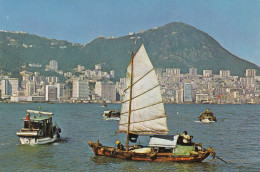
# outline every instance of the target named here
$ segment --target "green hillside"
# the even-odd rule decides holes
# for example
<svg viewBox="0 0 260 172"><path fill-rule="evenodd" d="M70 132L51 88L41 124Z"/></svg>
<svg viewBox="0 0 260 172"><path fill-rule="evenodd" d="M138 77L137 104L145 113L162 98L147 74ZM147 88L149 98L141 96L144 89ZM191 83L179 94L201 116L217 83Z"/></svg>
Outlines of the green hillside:
<svg viewBox="0 0 260 172"><path fill-rule="evenodd" d="M84 65L91 70L96 63L101 63L104 70L115 70L117 79L125 76L126 67L130 59L132 49L137 50L140 44L144 43L149 56L155 68L181 68L182 73L188 72L189 67L197 67L200 74L203 69L212 69L214 73L218 73L220 69L230 70L232 75L236 75L243 76L246 69L250 68L258 70L259 75L260 68L254 64L233 55L226 50L217 42L207 34L193 27L183 23L170 23L156 29L151 29L144 32L117 38L98 38L85 45L69 43L70 42L44 38L26 33L0 32L0 69L11 72L14 76L18 75L21 65L31 63L39 63L43 65L42 72L44 67L51 60L57 60L59 64L59 69L65 71L70 71L79 64ZM133 44L136 40L137 44Z"/></svg>

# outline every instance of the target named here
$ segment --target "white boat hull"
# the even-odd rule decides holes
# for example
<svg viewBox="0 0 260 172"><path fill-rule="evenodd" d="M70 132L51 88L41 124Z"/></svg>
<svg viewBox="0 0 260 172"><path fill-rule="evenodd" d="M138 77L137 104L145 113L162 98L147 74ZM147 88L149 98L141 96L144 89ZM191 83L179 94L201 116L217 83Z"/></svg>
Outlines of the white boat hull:
<svg viewBox="0 0 260 172"><path fill-rule="evenodd" d="M49 137L40 138L30 137L20 137L20 140L21 144L34 145L46 144L55 142L57 139L57 134L55 134L54 133L53 138Z"/></svg>
<svg viewBox="0 0 260 172"><path fill-rule="evenodd" d="M104 116L103 115L103 119L106 120L118 120L119 122L120 118L121 117L109 117L111 118Z"/></svg>
<svg viewBox="0 0 260 172"><path fill-rule="evenodd" d="M201 122L206 123L212 123L216 121L212 121L208 119L202 119Z"/></svg>

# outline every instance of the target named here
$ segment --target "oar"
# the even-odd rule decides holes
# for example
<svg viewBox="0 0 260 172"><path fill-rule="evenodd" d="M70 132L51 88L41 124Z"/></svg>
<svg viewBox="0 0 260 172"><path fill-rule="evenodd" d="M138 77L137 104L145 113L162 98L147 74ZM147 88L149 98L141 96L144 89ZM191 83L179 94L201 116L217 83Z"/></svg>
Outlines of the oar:
<svg viewBox="0 0 260 172"><path fill-rule="evenodd" d="M216 155L214 156L217 157L217 158L225 163L228 163L226 161Z"/></svg>
<svg viewBox="0 0 260 172"><path fill-rule="evenodd" d="M207 150L211 153L209 154L213 156L213 158L217 157L217 158L225 163L228 163L226 161L216 155L216 153L210 145Z"/></svg>

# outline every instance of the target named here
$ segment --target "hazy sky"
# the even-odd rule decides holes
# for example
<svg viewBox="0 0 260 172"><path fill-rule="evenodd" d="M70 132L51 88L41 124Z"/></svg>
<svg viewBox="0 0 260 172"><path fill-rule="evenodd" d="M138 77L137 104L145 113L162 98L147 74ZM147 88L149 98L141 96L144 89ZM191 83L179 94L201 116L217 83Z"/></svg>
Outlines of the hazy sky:
<svg viewBox="0 0 260 172"><path fill-rule="evenodd" d="M32 34L60 40L66 40L76 43L87 43L98 37L98 35L109 36L115 36L117 37L126 35L130 32L139 32L141 29L146 30L156 26L162 26L171 22L182 22L193 26L207 33L219 42L225 48L233 54L256 64L260 67L260 0L217 0L213 1L209 0L0 0L0 30L13 31L25 31Z"/></svg>

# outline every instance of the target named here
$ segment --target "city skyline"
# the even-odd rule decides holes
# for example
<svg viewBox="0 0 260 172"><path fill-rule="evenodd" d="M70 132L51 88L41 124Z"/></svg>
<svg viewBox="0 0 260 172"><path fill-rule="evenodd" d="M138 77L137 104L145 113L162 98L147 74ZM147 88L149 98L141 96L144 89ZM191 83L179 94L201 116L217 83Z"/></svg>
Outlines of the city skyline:
<svg viewBox="0 0 260 172"><path fill-rule="evenodd" d="M88 69L81 65L77 65L73 70L65 73L58 69L58 62L54 60L51 60L45 69L50 70L59 74L59 76L67 78L61 82L58 76L41 76L40 72L30 72L26 71L26 66L20 74L22 77L21 81L17 78L11 78L0 74L0 91L1 101L22 102L68 102L73 103L77 102L84 103L99 103L106 102L117 103L121 102L126 86L126 78L120 78L120 81L116 81L114 77L115 73L114 71L107 72L102 70L102 65L98 64L95 65L93 70ZM190 68L188 73L182 73L180 68L155 68L156 74L159 80L160 89L164 103L176 103L178 104L189 103L237 104L260 104L260 77L255 69L247 69L244 74L244 77L231 75L231 70L220 70L218 74L212 73L212 70L204 69L202 75L197 73L197 68Z"/></svg>
<svg viewBox="0 0 260 172"><path fill-rule="evenodd" d="M87 43L98 37L98 35L103 35L107 37L112 36L120 37L126 35L130 32L137 32L155 27L159 27L171 22L183 22L207 33L219 42L222 46L233 54L260 66L260 48L259 35L260 25L258 21L260 15L258 12L260 8L260 1L226 1L208 2L200 0L198 1L159 1L155 0L151 1L131 1L127 2L115 1L64 1L44 1L40 0L36 1L28 0L29 1L0 0L0 30L13 31L24 31L41 36L83 44Z"/></svg>

